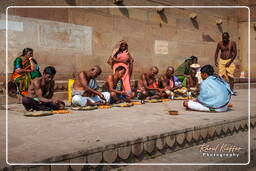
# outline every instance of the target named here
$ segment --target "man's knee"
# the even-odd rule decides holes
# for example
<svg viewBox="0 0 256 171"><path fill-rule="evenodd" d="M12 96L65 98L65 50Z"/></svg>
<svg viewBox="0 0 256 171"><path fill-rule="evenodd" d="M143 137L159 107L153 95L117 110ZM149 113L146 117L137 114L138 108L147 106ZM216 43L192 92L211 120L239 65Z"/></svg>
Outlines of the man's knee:
<svg viewBox="0 0 256 171"><path fill-rule="evenodd" d="M188 101L187 100L183 102L183 106L187 108L188 108Z"/></svg>
<svg viewBox="0 0 256 171"><path fill-rule="evenodd" d="M76 95L74 96L73 96L72 100L72 104L81 106L85 106L87 103L87 99L86 98L81 96L82 95Z"/></svg>
<svg viewBox="0 0 256 171"><path fill-rule="evenodd" d="M112 92L110 93L111 97L115 97L114 98L116 97L116 93L114 92Z"/></svg>
<svg viewBox="0 0 256 171"><path fill-rule="evenodd" d="M102 93L107 102L109 102L111 97L111 94L108 92L104 92Z"/></svg>

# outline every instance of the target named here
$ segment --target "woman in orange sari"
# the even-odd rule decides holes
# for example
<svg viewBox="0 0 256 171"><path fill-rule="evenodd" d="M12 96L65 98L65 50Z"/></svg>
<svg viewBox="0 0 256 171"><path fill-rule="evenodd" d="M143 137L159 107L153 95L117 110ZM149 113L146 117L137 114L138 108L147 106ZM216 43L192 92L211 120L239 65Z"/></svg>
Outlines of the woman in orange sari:
<svg viewBox="0 0 256 171"><path fill-rule="evenodd" d="M122 78L124 89L128 94L131 94L131 85L130 81L133 69L133 64L134 60L128 51L128 45L126 41L122 40L115 46L115 47L112 52L112 54L109 58L107 62L110 64L114 72L117 67L122 66L126 69L126 72Z"/></svg>

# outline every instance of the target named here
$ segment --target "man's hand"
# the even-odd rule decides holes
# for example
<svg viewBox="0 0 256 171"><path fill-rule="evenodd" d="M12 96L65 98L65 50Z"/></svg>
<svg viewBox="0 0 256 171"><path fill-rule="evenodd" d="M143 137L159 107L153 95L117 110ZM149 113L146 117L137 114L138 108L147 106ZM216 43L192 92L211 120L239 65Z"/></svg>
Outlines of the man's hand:
<svg viewBox="0 0 256 171"><path fill-rule="evenodd" d="M61 101L57 99L53 99L53 103L56 104L57 104Z"/></svg>
<svg viewBox="0 0 256 171"><path fill-rule="evenodd" d="M103 94L99 92L98 96L104 101L106 101L106 100Z"/></svg>
<svg viewBox="0 0 256 171"><path fill-rule="evenodd" d="M30 62L33 58L34 57L29 57Z"/></svg>
<svg viewBox="0 0 256 171"><path fill-rule="evenodd" d="M128 96L127 92L123 91L122 91L121 95Z"/></svg>
<svg viewBox="0 0 256 171"><path fill-rule="evenodd" d="M218 67L218 63L219 62L215 61L215 66Z"/></svg>

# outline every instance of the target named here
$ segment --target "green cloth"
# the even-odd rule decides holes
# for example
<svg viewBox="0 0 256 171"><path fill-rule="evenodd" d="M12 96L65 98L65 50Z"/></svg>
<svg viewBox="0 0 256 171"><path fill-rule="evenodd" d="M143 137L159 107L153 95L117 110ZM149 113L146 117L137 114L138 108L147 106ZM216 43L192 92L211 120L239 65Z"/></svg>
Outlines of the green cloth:
<svg viewBox="0 0 256 171"><path fill-rule="evenodd" d="M123 83L121 79L117 82L116 88L114 88L118 91L122 91L123 89Z"/></svg>
<svg viewBox="0 0 256 171"><path fill-rule="evenodd" d="M186 60L184 63L183 63L179 66L178 67L175 71L174 74L176 76L185 75L183 74L189 75L190 73L190 67L188 63L187 62Z"/></svg>
<svg viewBox="0 0 256 171"><path fill-rule="evenodd" d="M177 77L182 84L182 87L186 87L187 77L184 76L184 75L181 75L177 76Z"/></svg>

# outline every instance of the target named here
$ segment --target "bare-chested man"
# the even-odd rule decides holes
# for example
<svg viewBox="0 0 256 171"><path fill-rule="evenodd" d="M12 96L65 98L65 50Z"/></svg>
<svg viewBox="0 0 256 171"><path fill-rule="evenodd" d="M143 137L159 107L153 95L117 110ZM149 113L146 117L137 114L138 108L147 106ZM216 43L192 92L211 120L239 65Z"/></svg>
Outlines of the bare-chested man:
<svg viewBox="0 0 256 171"><path fill-rule="evenodd" d="M138 91L137 89L139 99L145 99L143 98L151 99L164 97L164 89L159 88L159 83L156 77L159 71L159 69L155 66L151 68L150 68L149 72L141 75L141 79L139 80L138 89Z"/></svg>
<svg viewBox="0 0 256 171"><path fill-rule="evenodd" d="M234 78L233 74L235 70L235 65L233 62L235 59L237 55L237 51L236 44L234 41L229 40L229 34L228 32L224 32L222 35L222 41L219 42L216 49L215 56L215 65L218 67L219 71L219 76L224 77L222 78L228 79L232 92L233 91L234 85ZM220 58L218 61L218 55L220 50L221 50Z"/></svg>
<svg viewBox="0 0 256 171"><path fill-rule="evenodd" d="M193 97L196 97L198 95L199 91L198 78L196 76L197 70L195 69L191 69L190 75L187 78L186 83L186 87L188 91L189 92L190 92Z"/></svg>
<svg viewBox="0 0 256 171"><path fill-rule="evenodd" d="M43 76L41 77L35 78L31 83L28 90L28 95L23 97L22 99L22 103L27 111L40 110L46 110L44 111L55 110L64 109L65 105L65 103L59 100L51 98L53 97L54 89L54 84L55 84L53 79L56 73L55 67L49 66L44 69Z"/></svg>
<svg viewBox="0 0 256 171"><path fill-rule="evenodd" d="M182 84L177 77L173 75L174 73L174 68L172 66L168 66L165 74L163 74L160 78L160 88L163 88L165 90L164 93L165 97L172 96L173 96L175 95L171 92L177 89L182 87Z"/></svg>
<svg viewBox="0 0 256 171"><path fill-rule="evenodd" d="M126 91L124 89L124 85L122 79L123 76L126 72L126 68L122 67L124 66L120 66L115 69L115 73L111 75L108 76L107 81L104 85L104 89L109 92L110 92L111 96L111 103L129 102L130 101L130 97Z"/></svg>
<svg viewBox="0 0 256 171"><path fill-rule="evenodd" d="M95 105L105 103L109 103L110 99L110 94L109 92L105 92L101 93L102 92L98 91L98 86L96 80L96 78L100 75L102 71L100 67L96 65L88 71L86 72L83 71L78 74L77 75L73 84L72 91L72 96L73 94L72 101L72 105L80 106Z"/></svg>

